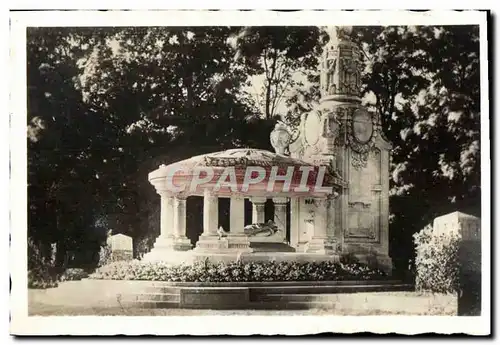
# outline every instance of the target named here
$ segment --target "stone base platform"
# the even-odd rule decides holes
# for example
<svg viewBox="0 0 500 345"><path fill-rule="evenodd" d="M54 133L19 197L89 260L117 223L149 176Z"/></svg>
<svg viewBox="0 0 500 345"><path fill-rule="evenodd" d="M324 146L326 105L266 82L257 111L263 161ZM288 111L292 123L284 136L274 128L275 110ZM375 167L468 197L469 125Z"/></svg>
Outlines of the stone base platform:
<svg viewBox="0 0 500 345"><path fill-rule="evenodd" d="M271 261L282 262L286 261L307 262L329 261L336 262L340 260L340 255L330 255L311 253L281 252L262 251L244 252L240 252L232 250L225 251L221 250L217 252L206 252L195 249L196 250L182 251L163 250L165 251L154 250L144 256L143 261L158 261L175 264L184 263L188 264L200 261L208 260L212 262L231 262L235 261L250 262L267 262Z"/></svg>
<svg viewBox="0 0 500 345"><path fill-rule="evenodd" d="M84 279L80 281L63 282L58 288L47 289L44 301L54 305L97 307L148 308L225 309L308 309L320 306L329 307L338 299L339 294L365 292L396 291L412 291L412 286L398 281L389 280L373 281L363 281L263 282L205 283L182 282L135 281L131 280L98 280Z"/></svg>

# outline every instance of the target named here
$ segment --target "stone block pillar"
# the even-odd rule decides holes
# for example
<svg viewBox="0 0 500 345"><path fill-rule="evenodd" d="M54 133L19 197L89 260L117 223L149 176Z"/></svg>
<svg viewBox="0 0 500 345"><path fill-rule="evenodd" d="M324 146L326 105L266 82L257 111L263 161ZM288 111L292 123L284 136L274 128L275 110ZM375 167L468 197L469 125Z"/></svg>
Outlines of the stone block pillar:
<svg viewBox="0 0 500 345"><path fill-rule="evenodd" d="M244 197L237 195L235 195L230 197L230 232L228 236L229 245L229 249L235 249L240 251L250 252L250 243L248 237L244 231Z"/></svg>
<svg viewBox="0 0 500 345"><path fill-rule="evenodd" d="M265 203L267 199L268 198L262 197L253 197L249 200L252 202L252 222L253 224L260 223L264 223L265 221Z"/></svg>
<svg viewBox="0 0 500 345"><path fill-rule="evenodd" d="M477 316L481 315L481 225L480 218L459 212L454 212L435 219L433 225L433 231L435 235L456 235L460 236L460 242L458 250L459 268L459 281L460 291L458 295L458 316Z"/></svg>
<svg viewBox="0 0 500 345"><path fill-rule="evenodd" d="M331 254L335 253L335 248L333 248L332 239L328 236L327 229L327 211L330 201L326 196L322 198L314 198L315 205L314 220L314 232L312 238L306 245L304 250L308 253Z"/></svg>

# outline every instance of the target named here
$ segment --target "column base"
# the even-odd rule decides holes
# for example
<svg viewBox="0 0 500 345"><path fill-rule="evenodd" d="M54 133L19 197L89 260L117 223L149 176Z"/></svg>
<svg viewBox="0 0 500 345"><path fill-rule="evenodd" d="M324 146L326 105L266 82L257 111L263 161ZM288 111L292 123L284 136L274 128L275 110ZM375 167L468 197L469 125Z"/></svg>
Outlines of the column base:
<svg viewBox="0 0 500 345"><path fill-rule="evenodd" d="M154 247L154 248L169 249L175 251L185 251L190 250L192 247L191 241L186 237L185 236L181 237L158 237L155 242Z"/></svg>
<svg viewBox="0 0 500 345"><path fill-rule="evenodd" d="M220 238L220 240L218 236L205 236L201 235L194 250L195 252L212 253L233 253L252 252L248 238L246 235L229 235L226 237Z"/></svg>
<svg viewBox="0 0 500 345"><path fill-rule="evenodd" d="M227 238L219 238L219 236L213 235L201 235L193 251L200 252L217 252L223 250L227 250L229 247Z"/></svg>
<svg viewBox="0 0 500 345"><path fill-rule="evenodd" d="M329 255L338 253L337 243L336 242L326 238L313 238L303 246L305 253L313 253Z"/></svg>
<svg viewBox="0 0 500 345"><path fill-rule="evenodd" d="M152 250L143 256L142 261L147 261L151 262L158 261L165 262L180 263L184 262L183 256L186 252L192 248L191 242L188 238L184 237L179 238L169 237L158 237L156 241Z"/></svg>

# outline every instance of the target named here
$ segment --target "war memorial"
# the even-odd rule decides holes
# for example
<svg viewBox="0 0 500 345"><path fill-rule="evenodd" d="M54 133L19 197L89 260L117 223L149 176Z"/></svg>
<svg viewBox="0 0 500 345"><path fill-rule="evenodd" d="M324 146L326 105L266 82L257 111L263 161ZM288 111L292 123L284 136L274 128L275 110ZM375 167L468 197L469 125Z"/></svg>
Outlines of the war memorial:
<svg viewBox="0 0 500 345"><path fill-rule="evenodd" d="M317 51L320 101L309 111L300 113L299 125L267 119L271 125L265 135L274 151L230 143L215 147L234 148L206 153L175 161L190 154L168 156L154 151L145 169L136 172L148 192L140 195L147 201L140 211L148 215L132 226L145 231L139 234L129 231L108 232L106 244L100 246L98 263L86 271L79 267L63 266L64 272L73 270L84 274L73 276L56 273L53 286L35 287L29 285L31 303L36 306L60 306L94 315L99 308L112 315L191 315L189 309L216 313L223 309L243 312L305 310L345 315L478 315L481 311L481 218L457 211L442 215L413 235L414 241L403 250L413 246L415 262L408 261L408 269L400 268L402 260L394 249L399 244L389 232L390 169L392 144L384 135L381 117L387 115L372 111L362 101L363 50L352 38L352 26L327 27L328 41ZM201 201L199 212L192 217L189 200ZM392 235L400 229L391 222ZM197 147L196 153L211 151ZM434 255L435 247L445 254ZM54 244L52 256L59 250Z"/></svg>
<svg viewBox="0 0 500 345"><path fill-rule="evenodd" d="M362 65L359 47L348 39L349 28L335 28L330 31L330 42L326 45L321 62L321 100L318 108L302 116L298 135L292 140L291 130L279 122L269 136L275 152L246 148L210 153L190 158L167 166L163 165L149 174L149 180L161 197L161 231L153 249L143 260L168 262L201 259L225 260L330 261L338 260L341 254L352 253L362 261L368 256L375 258L378 267L390 274L392 266L388 253L389 179L389 158L391 145L383 138L378 115L367 111L361 104L360 94ZM186 236L186 198L191 195L204 196L203 233L194 249ZM230 229L220 229L218 222L218 198L230 198ZM252 226L244 226L244 198L253 202ZM264 203L271 198L275 208L274 219L264 219ZM267 246L267 251L256 250L261 243L273 243L286 245ZM264 230L257 233L250 231L260 227ZM264 231L270 225L277 230Z"/></svg>

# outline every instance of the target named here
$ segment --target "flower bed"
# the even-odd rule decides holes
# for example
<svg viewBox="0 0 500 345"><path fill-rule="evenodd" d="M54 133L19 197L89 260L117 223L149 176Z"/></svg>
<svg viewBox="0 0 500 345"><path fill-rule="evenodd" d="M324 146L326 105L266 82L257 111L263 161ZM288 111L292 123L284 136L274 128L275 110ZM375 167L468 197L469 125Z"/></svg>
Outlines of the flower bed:
<svg viewBox="0 0 500 345"><path fill-rule="evenodd" d="M89 278L94 279L167 281L176 282L248 282L271 281L324 281L347 280L368 280L385 278L386 274L379 270L371 269L364 265L356 263L312 262L305 263L295 262L250 262L212 263L208 261L191 264L171 265L164 263L153 263L134 260L130 261L113 262L96 270Z"/></svg>

